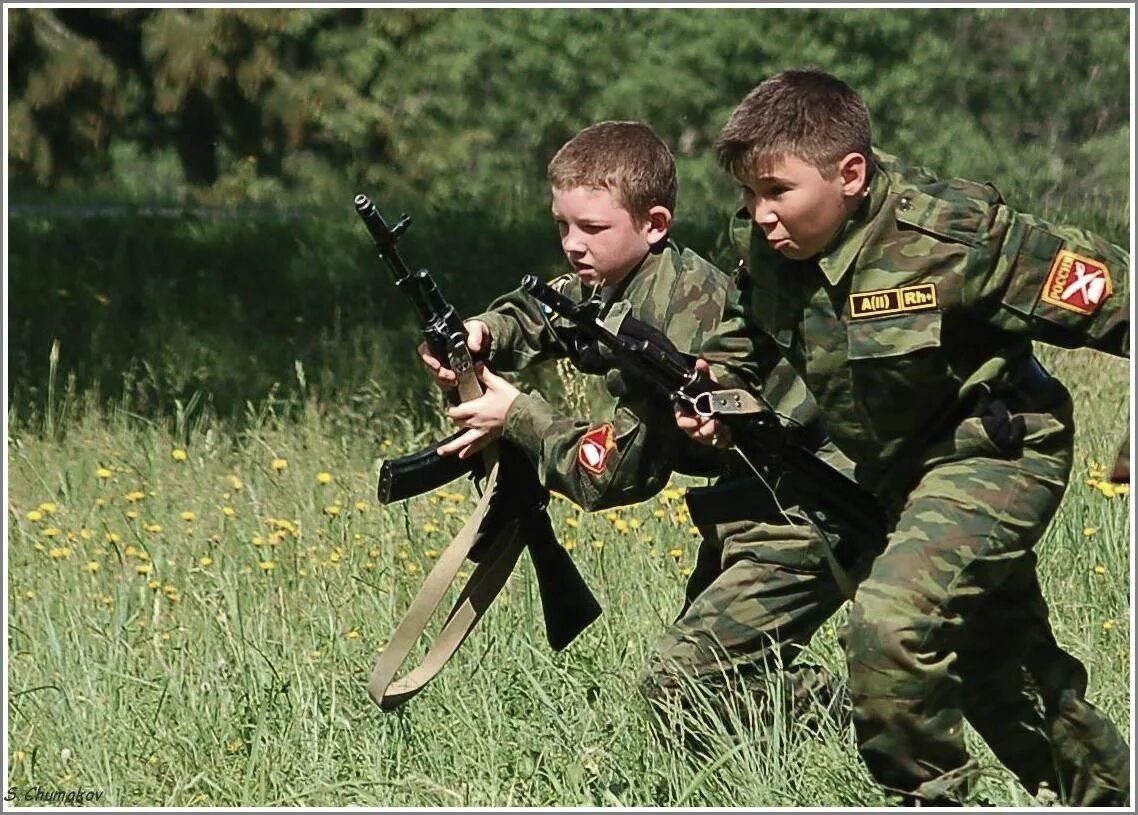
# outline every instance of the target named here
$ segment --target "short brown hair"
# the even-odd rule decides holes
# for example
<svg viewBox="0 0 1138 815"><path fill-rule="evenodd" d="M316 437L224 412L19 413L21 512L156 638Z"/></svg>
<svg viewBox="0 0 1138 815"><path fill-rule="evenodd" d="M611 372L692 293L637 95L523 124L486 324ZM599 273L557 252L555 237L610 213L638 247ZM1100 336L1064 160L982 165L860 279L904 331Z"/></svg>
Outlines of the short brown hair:
<svg viewBox="0 0 1138 815"><path fill-rule="evenodd" d="M849 153L860 153L871 160L871 130L869 113L862 98L845 82L817 68L804 68L784 71L769 78L754 88L734 110L715 143L716 156L722 168L739 178L747 171L764 171L774 162L793 156L815 167L826 178L832 177L838 161Z"/></svg>
<svg viewBox="0 0 1138 815"><path fill-rule="evenodd" d="M662 206L674 213L677 191L677 181L674 157L667 146L647 124L629 121L604 121L584 128L559 149L548 165L547 178L553 189L588 187L608 190L636 221L642 223L648 219L649 210L655 206Z"/></svg>

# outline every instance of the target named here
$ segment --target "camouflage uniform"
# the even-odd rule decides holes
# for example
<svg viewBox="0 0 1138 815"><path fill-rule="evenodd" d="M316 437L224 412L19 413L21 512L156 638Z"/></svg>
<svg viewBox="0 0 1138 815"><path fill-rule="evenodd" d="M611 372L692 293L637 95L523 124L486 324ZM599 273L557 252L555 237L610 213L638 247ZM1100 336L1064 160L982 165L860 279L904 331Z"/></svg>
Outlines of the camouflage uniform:
<svg viewBox="0 0 1138 815"><path fill-rule="evenodd" d="M771 474L767 482L776 484L777 504L766 487L752 479L737 481L736 501L750 509L748 517L733 521L699 523L703 539L687 588L684 610L657 646L644 672L641 688L648 700L665 705L685 676L713 686L736 669L752 675L790 664L818 627L843 600L830 563L831 548L843 543L842 567L855 569L861 540L881 547L882 533L849 529L811 514L808 485L788 484ZM734 455L695 444L676 428L671 405L645 385L628 382L622 372L605 372L605 385L617 404L605 422L557 416L539 393L521 394L508 411L503 435L529 454L544 484L591 511L646 500L664 487L673 472L741 478ZM625 313L663 331L683 353L691 353L718 324L733 284L727 275L694 254L671 245L651 256L621 284L601 316L613 328ZM532 298L517 290L497 299L480 318L491 332L490 367L511 370L562 356L590 371L574 349L571 330L560 318L548 318ZM731 383L762 391L788 423L802 427L803 443L822 444L812 399L788 365L772 353L760 368ZM584 466L581 454L591 435L609 424L614 448L607 452L602 468ZM799 696L828 694L829 677L808 666L791 676L793 691ZM575 275L566 275L552 284L575 301L588 294ZM830 445L819 454L832 465L852 475L852 464ZM824 586L831 603L823 614L815 604L800 608L797 599L819 597Z"/></svg>
<svg viewBox="0 0 1138 815"><path fill-rule="evenodd" d="M888 543L857 591L844 637L859 751L880 784L924 800L959 800L972 776L962 736L965 716L1030 791L1045 783L1068 804L1119 804L1129 798L1129 751L1113 724L1084 699L1087 677L1084 667L1056 644L1037 580L1035 546L1058 506L1070 474L1073 440L1072 405L1065 387L1045 373L1031 353L1033 338L1065 347L1085 346L1127 357L1129 351L1129 254L1083 229L1055 226L1009 209L993 186L956 179L944 180L878 153L867 198L828 250L810 261L792 261L774 253L758 231L750 249L751 294L738 315L724 321L701 353L724 371L743 372L774 345L804 379L820 408L832 441L856 463L855 478L878 495L891 516Z"/></svg>

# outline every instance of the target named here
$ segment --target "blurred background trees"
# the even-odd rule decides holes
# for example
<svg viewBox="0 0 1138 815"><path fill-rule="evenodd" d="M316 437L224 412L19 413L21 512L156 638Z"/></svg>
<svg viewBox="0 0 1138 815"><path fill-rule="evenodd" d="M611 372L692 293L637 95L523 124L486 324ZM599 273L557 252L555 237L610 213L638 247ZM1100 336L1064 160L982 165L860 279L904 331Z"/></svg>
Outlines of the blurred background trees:
<svg viewBox="0 0 1138 815"><path fill-rule="evenodd" d="M878 146L940 172L995 182L1013 205L1044 216L1070 218L1126 243L1129 221L1130 11L1122 8L686 9L449 9L59 8L8 9L9 398L35 405L43 390L49 349L60 340L60 369L110 399L133 394L135 409L160 410L203 393L220 409L237 411L278 383L294 387L298 361L323 394L352 394L381 382L388 396L419 387L410 321L386 281L350 203L356 192L367 191L390 217L407 208L417 220L406 241L407 262L432 269L463 310L475 311L526 272L551 273L563 266L548 215L545 167L553 152L580 127L603 118L649 121L676 152L681 177L676 237L709 257L727 264L724 223L738 201L735 185L716 167L709 147L735 104L761 79L783 68L814 64L843 77L862 93L871 109Z"/></svg>

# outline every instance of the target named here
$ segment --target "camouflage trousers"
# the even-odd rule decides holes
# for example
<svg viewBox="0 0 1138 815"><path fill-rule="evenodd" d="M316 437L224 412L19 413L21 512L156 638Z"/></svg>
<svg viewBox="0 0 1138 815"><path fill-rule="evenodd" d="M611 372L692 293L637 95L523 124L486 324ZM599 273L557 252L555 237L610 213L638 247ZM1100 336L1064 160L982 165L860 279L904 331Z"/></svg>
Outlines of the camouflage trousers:
<svg viewBox="0 0 1138 815"><path fill-rule="evenodd" d="M849 725L848 696L841 681L818 666L796 663L796 658L817 631L847 600L833 574L826 548L839 542L838 530L813 518L813 524L798 506L791 506L777 522L735 521L699 527L703 540L687 586L684 610L654 648L641 679L641 692L658 710L684 708L696 688L709 703L721 724L733 721L747 725L745 710L766 712L770 716L824 714L831 724ZM881 548L880 534L863 543L866 553ZM868 556L848 573L863 576L868 570ZM846 539L859 537L851 530L846 530Z"/></svg>
<svg viewBox="0 0 1138 815"><path fill-rule="evenodd" d="M896 509L884 552L874 553L871 540L847 575L856 586L849 622L840 637L846 652L858 752L877 781L912 802L961 802L976 774L964 745L965 718L1032 794L1047 788L1070 805L1121 804L1129 800L1129 751L1115 726L1085 699L1087 676L1083 665L1056 644L1036 575L1034 547L1056 510L1070 473L1072 438L1068 403L1061 415L1023 414L1027 428L1022 452L1011 458L987 441L977 420L966 420L942 461L933 463ZM706 531L685 610L657 645L641 680L644 696L658 704L676 693L684 677L720 688L732 676L737 690L761 693L772 669L790 665L801 649L846 599L826 559L822 532L793 511L800 523L733 522ZM819 679L812 671L790 671L793 694Z"/></svg>
<svg viewBox="0 0 1138 815"><path fill-rule="evenodd" d="M915 800L958 802L966 793L972 774L962 727L966 718L1001 760L1031 793L1045 786L1070 805L1121 805L1129 799L1129 750L1115 726L1086 700L1087 675L1083 665L1055 642L1037 577L1035 546L1058 507L1070 475L1073 435L1069 399L1055 412L1018 414L1026 421L1022 447L1008 452L990 442L979 419L965 419L938 459L927 459L924 473L900 505L885 549L858 588L843 639L846 651L859 752L878 782Z"/></svg>

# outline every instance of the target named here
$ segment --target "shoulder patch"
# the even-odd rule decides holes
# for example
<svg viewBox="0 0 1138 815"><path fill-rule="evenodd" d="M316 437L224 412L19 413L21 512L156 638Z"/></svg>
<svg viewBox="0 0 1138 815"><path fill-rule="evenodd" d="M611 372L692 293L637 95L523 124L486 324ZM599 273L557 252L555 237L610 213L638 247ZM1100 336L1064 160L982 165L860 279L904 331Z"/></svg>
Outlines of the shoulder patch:
<svg viewBox="0 0 1138 815"><path fill-rule="evenodd" d="M1064 249L1056 254L1040 295L1042 300L1055 306L1084 315L1092 315L1113 292L1113 284L1106 264Z"/></svg>
<svg viewBox="0 0 1138 815"><path fill-rule="evenodd" d="M928 310L938 308L938 301L935 283L925 283L897 288L855 293L849 294L849 315L851 319L861 319L907 312Z"/></svg>
<svg viewBox="0 0 1138 815"><path fill-rule="evenodd" d="M589 472L598 475L603 474L607 469L607 463L612 453L617 450L614 426L610 423L605 423L588 431L580 440L577 459L580 466Z"/></svg>

